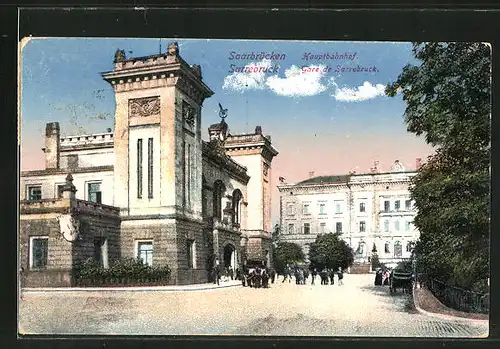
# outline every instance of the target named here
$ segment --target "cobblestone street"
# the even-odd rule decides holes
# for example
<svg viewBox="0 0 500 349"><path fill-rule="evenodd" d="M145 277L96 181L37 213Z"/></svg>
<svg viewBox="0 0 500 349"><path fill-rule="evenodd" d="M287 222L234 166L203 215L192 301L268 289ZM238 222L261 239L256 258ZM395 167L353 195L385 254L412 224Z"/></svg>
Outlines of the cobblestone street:
<svg viewBox="0 0 500 349"><path fill-rule="evenodd" d="M402 294L390 295L388 287L373 286L373 275L352 275L346 274L344 285L320 285L318 279L315 286L305 285L278 281L268 289L256 289L238 286L225 288L184 292L161 291L81 292L25 293L20 305L19 326L21 334L99 334L140 335L219 335L326 336L440 337L487 337L489 325L464 319L456 320L445 320L420 314L414 308L410 296Z"/></svg>

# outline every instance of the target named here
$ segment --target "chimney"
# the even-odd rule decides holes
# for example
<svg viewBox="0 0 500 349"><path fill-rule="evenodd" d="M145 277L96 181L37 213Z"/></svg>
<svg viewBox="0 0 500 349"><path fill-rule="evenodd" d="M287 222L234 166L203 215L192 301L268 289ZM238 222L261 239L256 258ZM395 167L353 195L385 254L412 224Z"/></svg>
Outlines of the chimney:
<svg viewBox="0 0 500 349"><path fill-rule="evenodd" d="M46 123L45 151L45 165L46 169L55 169L59 168L60 148L60 128L58 122Z"/></svg>
<svg viewBox="0 0 500 349"><path fill-rule="evenodd" d="M420 158L416 158L415 169L418 170L421 168L422 164L421 160L422 162L422 159Z"/></svg>
<svg viewBox="0 0 500 349"><path fill-rule="evenodd" d="M255 130L255 134L260 134L260 135L262 134L262 130L261 126L256 126Z"/></svg>

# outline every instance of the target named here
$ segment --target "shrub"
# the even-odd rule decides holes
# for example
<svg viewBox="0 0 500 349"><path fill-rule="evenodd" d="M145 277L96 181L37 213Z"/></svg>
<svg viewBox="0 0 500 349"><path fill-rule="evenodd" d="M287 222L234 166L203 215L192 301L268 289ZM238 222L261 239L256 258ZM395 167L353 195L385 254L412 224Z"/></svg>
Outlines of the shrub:
<svg viewBox="0 0 500 349"><path fill-rule="evenodd" d="M169 280L171 272L169 266L156 266L152 267L148 265L143 264L141 260L130 258L113 261L108 269L103 268L100 264L90 258L76 265L73 269L73 278L78 285L101 285L108 286L116 283L126 285L160 283L164 284Z"/></svg>

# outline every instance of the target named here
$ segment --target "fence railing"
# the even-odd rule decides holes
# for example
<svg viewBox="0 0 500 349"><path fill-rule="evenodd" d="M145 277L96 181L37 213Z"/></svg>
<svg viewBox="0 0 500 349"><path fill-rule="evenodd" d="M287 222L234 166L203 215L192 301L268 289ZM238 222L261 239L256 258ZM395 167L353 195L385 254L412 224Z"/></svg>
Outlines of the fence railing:
<svg viewBox="0 0 500 349"><path fill-rule="evenodd" d="M489 313L490 299L490 293L484 294L478 293L471 291L448 285L438 280L429 278L425 280L425 284L437 299L439 299L442 303L450 308L461 311L472 313Z"/></svg>

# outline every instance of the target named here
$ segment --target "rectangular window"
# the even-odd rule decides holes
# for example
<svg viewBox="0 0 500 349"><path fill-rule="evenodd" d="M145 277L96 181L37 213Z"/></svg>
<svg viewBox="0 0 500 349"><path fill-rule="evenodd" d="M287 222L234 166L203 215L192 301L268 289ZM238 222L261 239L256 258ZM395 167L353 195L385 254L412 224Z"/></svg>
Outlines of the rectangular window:
<svg viewBox="0 0 500 349"><path fill-rule="evenodd" d="M294 204L288 204L287 209L287 214L290 215L294 215Z"/></svg>
<svg viewBox="0 0 500 349"><path fill-rule="evenodd" d="M386 242L384 248L384 252L386 253L390 253L390 243L388 242Z"/></svg>
<svg viewBox="0 0 500 349"><path fill-rule="evenodd" d="M342 233L342 222L337 222L336 225L336 233Z"/></svg>
<svg viewBox="0 0 500 349"><path fill-rule="evenodd" d="M366 212L366 207L364 202L363 202L359 204L359 211L362 212Z"/></svg>
<svg viewBox="0 0 500 349"><path fill-rule="evenodd" d="M399 220L396 220L394 223L394 225L395 231L399 231L400 229L400 224Z"/></svg>
<svg viewBox="0 0 500 349"><path fill-rule="evenodd" d="M363 232L367 231L366 230L366 222L364 221L360 221L360 230L358 231Z"/></svg>
<svg viewBox="0 0 500 349"><path fill-rule="evenodd" d="M294 234L294 224L288 224L288 234Z"/></svg>
<svg viewBox="0 0 500 349"><path fill-rule="evenodd" d="M326 204L324 203L320 203L319 206L319 214L321 215L325 215L326 213Z"/></svg>
<svg viewBox="0 0 500 349"><path fill-rule="evenodd" d="M303 214L308 215L306 214L310 214L310 205L308 204L303 204Z"/></svg>
<svg viewBox="0 0 500 349"><path fill-rule="evenodd" d="M323 234L325 233L326 229L326 223L320 223L320 233Z"/></svg>
<svg viewBox="0 0 500 349"><path fill-rule="evenodd" d="M152 266L153 258L153 242L151 241L139 241L137 246L137 258L141 260L145 264Z"/></svg>
<svg viewBox="0 0 500 349"><path fill-rule="evenodd" d="M188 268L193 268L194 266L194 240L187 240L187 247L186 245L187 251L187 256Z"/></svg>
<svg viewBox="0 0 500 349"><path fill-rule="evenodd" d="M405 223L405 231L409 231L410 229L410 223L411 222L407 221Z"/></svg>
<svg viewBox="0 0 500 349"><path fill-rule="evenodd" d="M398 210L400 210L400 200L396 200L395 203L395 208L396 212Z"/></svg>
<svg viewBox="0 0 500 349"><path fill-rule="evenodd" d="M405 206L406 210L411 210L411 200L406 200L405 202Z"/></svg>
<svg viewBox="0 0 500 349"><path fill-rule="evenodd" d="M88 201L100 204L102 203L101 183L88 183Z"/></svg>
<svg viewBox="0 0 500 349"><path fill-rule="evenodd" d="M384 222L384 232L389 232L389 222L390 221L386 220Z"/></svg>
<svg viewBox="0 0 500 349"><path fill-rule="evenodd" d="M335 201L335 213L337 214L341 214L342 212L342 202L340 201Z"/></svg>
<svg viewBox="0 0 500 349"><path fill-rule="evenodd" d="M385 212L389 212L390 210L390 201L386 200L385 202L384 200L384 210Z"/></svg>
<svg viewBox="0 0 500 349"><path fill-rule="evenodd" d="M304 223L303 228L303 233L306 234L310 234L310 223Z"/></svg>
<svg viewBox="0 0 500 349"><path fill-rule="evenodd" d="M142 192L143 166L143 162L142 139L138 139L137 142L137 196L138 198L142 198Z"/></svg>
<svg viewBox="0 0 500 349"><path fill-rule="evenodd" d="M28 189L28 199L31 200L41 200L42 198L42 190L41 186L29 186Z"/></svg>
<svg viewBox="0 0 500 349"><path fill-rule="evenodd" d="M149 138L148 141L148 198L153 198L153 138Z"/></svg>
<svg viewBox="0 0 500 349"><path fill-rule="evenodd" d="M47 267L48 259L48 237L32 237L30 240L30 246L31 250L30 257L30 269L43 269Z"/></svg>
<svg viewBox="0 0 500 349"><path fill-rule="evenodd" d="M63 199L63 191L64 185L57 185L57 192L56 190L57 198L61 199L62 197Z"/></svg>

